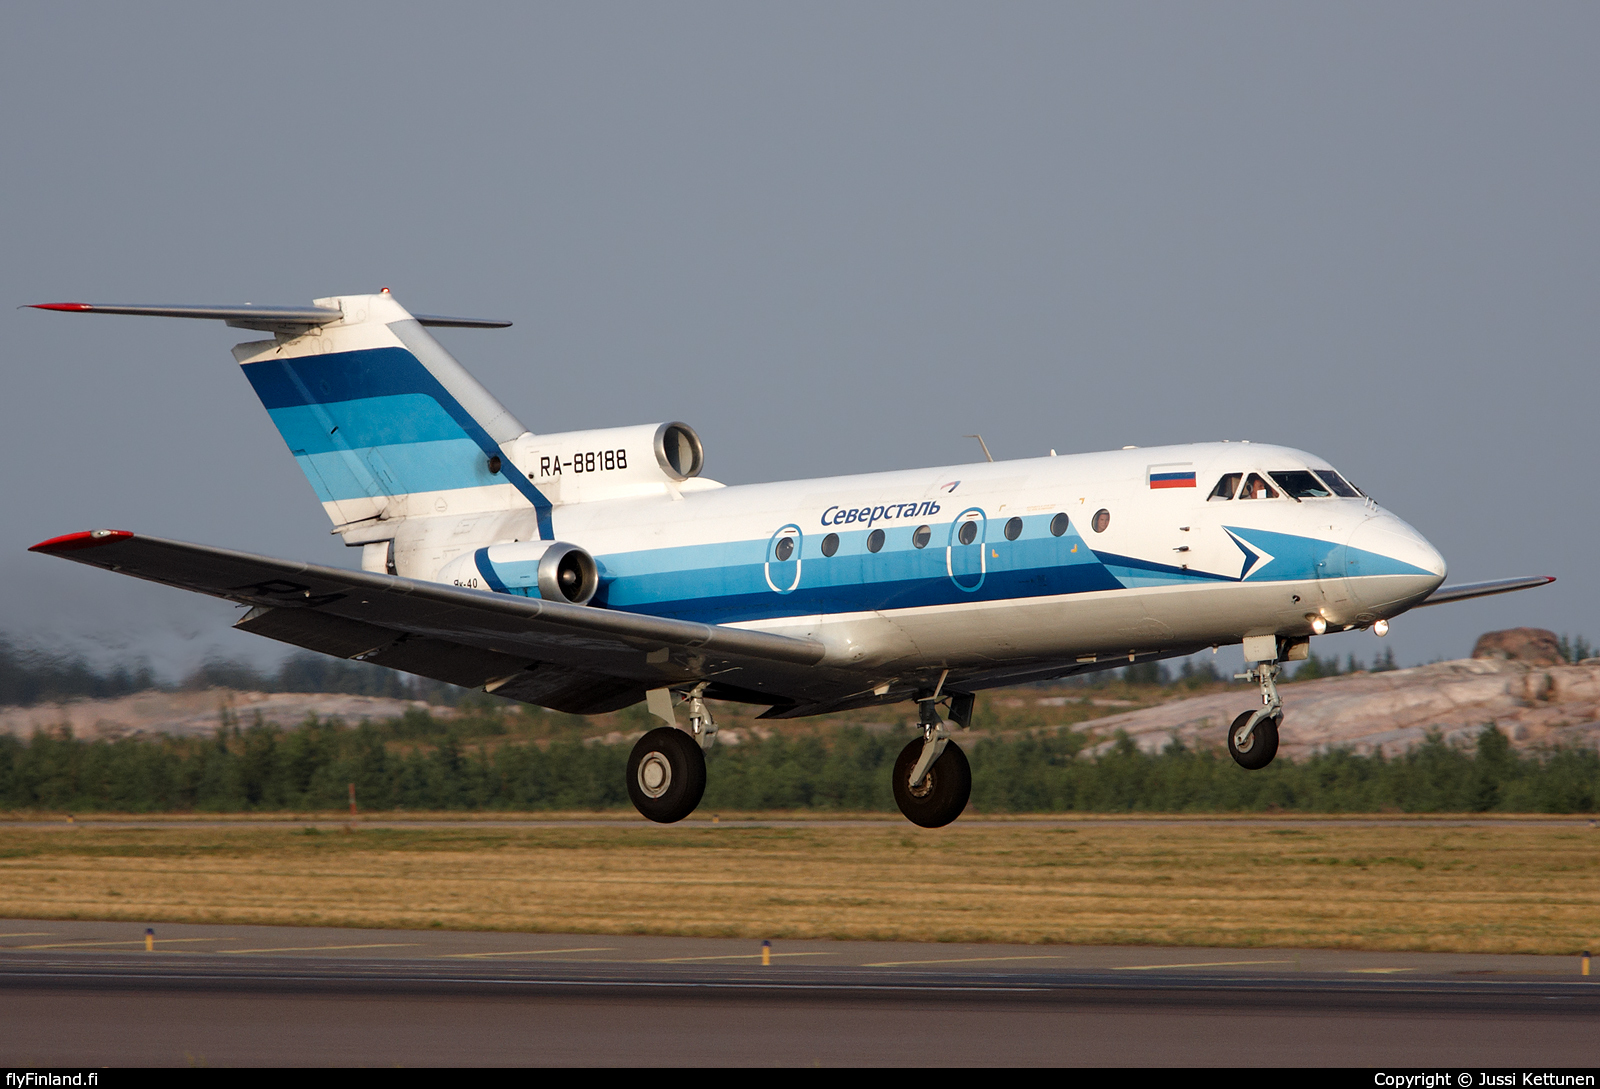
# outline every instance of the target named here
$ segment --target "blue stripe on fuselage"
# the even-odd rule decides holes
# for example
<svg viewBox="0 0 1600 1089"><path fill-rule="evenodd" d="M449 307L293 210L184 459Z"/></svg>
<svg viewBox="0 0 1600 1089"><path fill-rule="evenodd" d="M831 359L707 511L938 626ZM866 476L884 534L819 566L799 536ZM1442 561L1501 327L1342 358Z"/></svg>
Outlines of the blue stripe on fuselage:
<svg viewBox="0 0 1600 1089"><path fill-rule="evenodd" d="M1206 572L1105 552L1095 552L1096 556L1124 587L1162 586L1199 581L1239 581L1231 576Z"/></svg>
<svg viewBox="0 0 1600 1089"><path fill-rule="evenodd" d="M1284 581L1344 575L1347 564L1359 564L1360 575L1428 575L1433 573L1393 557L1319 539L1264 530L1225 526L1226 531L1272 556L1271 560L1247 569L1249 581Z"/></svg>
<svg viewBox="0 0 1600 1089"><path fill-rule="evenodd" d="M1212 584L1243 581L1237 576L1198 571L1111 553L1095 553L1073 529L1060 539L1049 535L1047 517L1028 518L1018 541L984 541L986 578L976 591L963 590L949 577L944 547L913 548L910 527L888 529L883 550L875 554L866 550L867 531L841 533L836 555L822 556L820 534L805 534L801 552L801 585L791 593L778 594L769 587L763 566L770 541L761 539L598 555L603 583L594 603L628 612L717 623L900 609L978 601L1005 601L1130 588ZM1274 556L1252 571L1248 581L1301 581L1328 575L1317 566L1344 547L1314 538L1250 529L1233 530ZM1415 574L1420 570L1390 557L1350 550L1361 562L1363 574ZM935 528L934 540L945 537L948 524Z"/></svg>
<svg viewBox="0 0 1600 1089"><path fill-rule="evenodd" d="M888 529L883 550L872 554L866 549L867 531L841 533L837 554L825 558L820 551L820 535L807 535L801 550L801 586L787 595L772 592L764 568L767 539L610 554L598 557L603 583L595 603L620 610L715 623L913 607L977 601L993 601L1117 589L1123 586L1073 531L1059 539L1048 534L1048 518L1037 518L1017 541L993 541L963 547L985 550L986 580L976 592L962 589L949 577L945 547L913 548L913 526Z"/></svg>

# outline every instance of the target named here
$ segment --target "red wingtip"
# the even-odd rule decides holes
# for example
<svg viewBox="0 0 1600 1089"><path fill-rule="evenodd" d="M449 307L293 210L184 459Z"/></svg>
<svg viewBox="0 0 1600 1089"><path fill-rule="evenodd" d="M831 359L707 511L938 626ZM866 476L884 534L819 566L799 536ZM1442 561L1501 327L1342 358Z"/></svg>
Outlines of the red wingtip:
<svg viewBox="0 0 1600 1089"><path fill-rule="evenodd" d="M56 553L74 551L108 544L120 539L132 538L134 534L130 531L102 529L69 534L44 541L30 547L29 552Z"/></svg>
<svg viewBox="0 0 1600 1089"><path fill-rule="evenodd" d="M28 304L32 308L61 311L74 311L79 312L93 310L92 305L83 303L48 303L46 304Z"/></svg>

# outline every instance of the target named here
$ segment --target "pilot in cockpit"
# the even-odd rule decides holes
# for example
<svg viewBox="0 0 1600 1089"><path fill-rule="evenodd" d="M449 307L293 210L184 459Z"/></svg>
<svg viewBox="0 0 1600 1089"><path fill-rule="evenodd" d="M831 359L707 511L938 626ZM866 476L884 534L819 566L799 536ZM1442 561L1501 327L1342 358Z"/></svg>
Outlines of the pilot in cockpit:
<svg viewBox="0 0 1600 1089"><path fill-rule="evenodd" d="M1247 480L1243 490L1240 495L1240 499L1252 499L1277 498L1277 492L1258 474L1252 473Z"/></svg>

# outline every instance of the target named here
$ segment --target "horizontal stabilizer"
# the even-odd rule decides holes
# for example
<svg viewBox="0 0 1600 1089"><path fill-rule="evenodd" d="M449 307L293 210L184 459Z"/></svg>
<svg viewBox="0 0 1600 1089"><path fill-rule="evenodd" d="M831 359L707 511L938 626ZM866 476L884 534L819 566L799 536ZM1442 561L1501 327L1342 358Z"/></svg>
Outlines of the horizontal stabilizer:
<svg viewBox="0 0 1600 1089"><path fill-rule="evenodd" d="M98 304L79 303L30 304L32 308L67 312L221 320L233 327L269 331L300 326L304 327L325 325L345 318L342 310L313 306L258 306L249 304L237 306ZM429 315L413 315L422 326L452 328L507 328L513 323L506 320Z"/></svg>
<svg viewBox="0 0 1600 1089"><path fill-rule="evenodd" d="M51 303L47 304L31 304L33 308L67 312L221 320L234 327L267 331L296 326L304 327L325 325L343 319L343 311L313 306L289 307L269 306L139 305L71 303Z"/></svg>
<svg viewBox="0 0 1600 1089"><path fill-rule="evenodd" d="M458 317L435 315L424 315L418 314L413 316L418 323L426 327L457 328L509 328L513 323L508 320Z"/></svg>
<svg viewBox="0 0 1600 1089"><path fill-rule="evenodd" d="M1547 585L1557 580L1551 576L1529 576L1524 577L1440 587L1415 607L1419 607L1453 602L1504 593Z"/></svg>

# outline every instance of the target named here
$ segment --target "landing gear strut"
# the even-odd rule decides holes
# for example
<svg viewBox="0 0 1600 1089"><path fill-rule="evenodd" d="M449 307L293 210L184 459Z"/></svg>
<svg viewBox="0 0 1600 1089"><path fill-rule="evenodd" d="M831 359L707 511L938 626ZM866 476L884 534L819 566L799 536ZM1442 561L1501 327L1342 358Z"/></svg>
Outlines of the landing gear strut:
<svg viewBox="0 0 1600 1089"><path fill-rule="evenodd" d="M689 716L690 732L699 743L703 751L709 751L714 744L717 728L713 718L702 697L703 692L707 686L707 682L702 682L689 692L686 701Z"/></svg>
<svg viewBox="0 0 1600 1089"><path fill-rule="evenodd" d="M1257 770L1268 765L1275 756L1278 745L1278 728L1282 720L1282 702L1275 683L1280 668L1276 662L1259 662L1242 674L1236 675L1236 679L1257 681L1260 688L1263 707L1257 711L1241 713L1229 727L1227 743L1229 752L1237 764L1248 770Z"/></svg>
<svg viewBox="0 0 1600 1089"><path fill-rule="evenodd" d="M893 794L900 811L913 823L926 828L942 827L954 821L965 808L971 793L971 771L964 752L950 737L947 722L939 715L937 687L931 696L919 701L919 714L922 736L909 742L896 759L892 775ZM952 701L965 699L965 716L970 720L971 696L954 696Z"/></svg>

